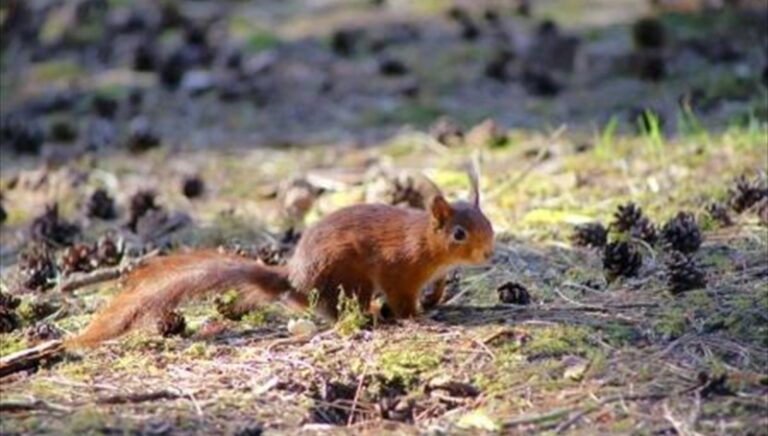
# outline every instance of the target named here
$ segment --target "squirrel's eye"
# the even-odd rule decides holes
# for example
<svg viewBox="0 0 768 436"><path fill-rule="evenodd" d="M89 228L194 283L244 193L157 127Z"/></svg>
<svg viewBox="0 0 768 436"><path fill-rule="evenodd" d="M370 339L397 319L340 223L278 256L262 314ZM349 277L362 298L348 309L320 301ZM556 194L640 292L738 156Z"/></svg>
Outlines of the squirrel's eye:
<svg viewBox="0 0 768 436"><path fill-rule="evenodd" d="M466 240L467 236L467 232L466 231L463 227L459 226L458 226L454 228L452 236L454 240L458 242L462 242Z"/></svg>

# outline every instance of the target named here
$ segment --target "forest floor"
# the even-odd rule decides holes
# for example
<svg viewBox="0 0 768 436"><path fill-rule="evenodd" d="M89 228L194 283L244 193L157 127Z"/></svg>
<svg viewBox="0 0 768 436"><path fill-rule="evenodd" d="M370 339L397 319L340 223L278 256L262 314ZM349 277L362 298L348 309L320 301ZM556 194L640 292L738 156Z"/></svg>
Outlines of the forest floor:
<svg viewBox="0 0 768 436"><path fill-rule="evenodd" d="M218 39L222 25L243 40L247 91L227 89L235 74L214 62L215 84L198 91L193 80L174 92L163 88L151 73L131 72L132 33L106 38L115 59L98 61L99 45L85 30L70 36L58 17L39 29L49 40L87 38L32 55L28 46L10 44L3 49L2 108L4 116L33 101L39 106L23 111L41 123L49 138L35 156L14 153L3 136L1 198L7 216L0 230L1 291L19 296L19 307L0 306L0 325L17 327L0 335L0 358L79 329L120 289L113 281L61 292L68 278L62 253L42 291L23 289L23 257L41 231L29 223L54 201L63 220L77 222L79 242L94 243L109 232L125 251L123 263L157 249L170 252L190 247L235 247L283 262L295 242L283 235L346 205L418 194L403 184L402 170L424 173L452 199L465 198L469 187L461 166L474 157L481 164L482 206L497 232L495 253L489 264L457 271L444 304L414 320L369 327L351 310L336 326L274 306L259 309L236 321L224 318L213 301L192 302L182 310L186 325L182 334L163 338L152 330L136 332L92 350L65 353L34 368L0 378L0 431L4 434L129 434L390 433L761 434L768 424L768 91L760 72L766 62L757 15L667 15L666 78L657 82L638 79L621 58L632 49L631 23L569 22L547 1L540 16L553 18L581 41L580 58L591 63L552 73L562 89L552 96L538 95L544 79L526 79L524 59L510 60L500 81L485 74L507 32L516 32L515 49L525 52L538 19L515 17L500 7L504 32L485 27L482 8L468 8L483 33L477 40L465 41L457 24L446 19L443 1L412 10L395 1L388 14L368 5L310 2L312 15L289 0L258 8L238 2L188 2L184 14L218 17L208 31L217 53L226 51ZM604 265L605 247L582 247L572 236L580 224L614 222L619 205L638 204L659 234L656 242L609 227L608 240L625 241L640 258L614 260L628 277L613 278ZM689 254L692 264L673 266L665 224L682 212L692 213L703 242ZM153 189L163 217L132 229L126 226L135 192ZM89 196L98 188L105 188L117 203L116 221L88 218ZM329 28L366 27L350 57L337 54ZM162 144L136 153L132 120L138 114L147 118ZM465 133L463 139L437 138L430 124L448 114ZM120 102L111 121L92 115L91 106L98 95ZM321 330L312 336L292 336L286 325L299 317L313 320ZM41 111L43 103L75 88L75 102L65 110ZM312 206L300 221L287 211L295 195L310 196ZM383 58L401 60L409 72L393 76L378 76ZM183 195L182 182L193 175L205 183L201 197ZM63 124L75 126L77 140L67 146L52 138ZM724 56L708 37L721 32L739 55ZM167 47L176 45L184 31L172 28L157 38ZM514 301L500 302L500 290L515 290ZM497 131L479 122L488 117L496 120ZM232 102L220 94L244 92ZM111 13L127 6L109 2Z"/></svg>

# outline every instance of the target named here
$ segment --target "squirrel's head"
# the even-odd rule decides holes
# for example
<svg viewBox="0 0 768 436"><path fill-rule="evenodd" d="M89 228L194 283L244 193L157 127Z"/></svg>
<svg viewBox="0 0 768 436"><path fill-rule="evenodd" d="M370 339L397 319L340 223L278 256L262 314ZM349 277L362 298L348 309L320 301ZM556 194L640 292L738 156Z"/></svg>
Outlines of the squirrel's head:
<svg viewBox="0 0 768 436"><path fill-rule="evenodd" d="M480 208L479 184L477 172L472 168L468 171L471 188L471 193L469 201L458 201L450 204L440 192L432 198L429 204L429 211L431 215L433 224L433 230L437 235L437 242L454 262L461 264L479 264L489 260L493 253L494 235L491 223Z"/></svg>

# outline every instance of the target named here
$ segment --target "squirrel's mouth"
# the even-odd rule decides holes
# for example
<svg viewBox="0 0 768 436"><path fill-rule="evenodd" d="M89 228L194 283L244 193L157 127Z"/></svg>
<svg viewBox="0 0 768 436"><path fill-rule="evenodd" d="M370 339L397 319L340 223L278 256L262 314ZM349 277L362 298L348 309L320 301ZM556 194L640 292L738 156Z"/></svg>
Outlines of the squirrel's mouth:
<svg viewBox="0 0 768 436"><path fill-rule="evenodd" d="M484 263L490 260L493 254L493 248L489 248L484 250L478 250L474 251L473 255L473 259L475 263L480 264Z"/></svg>

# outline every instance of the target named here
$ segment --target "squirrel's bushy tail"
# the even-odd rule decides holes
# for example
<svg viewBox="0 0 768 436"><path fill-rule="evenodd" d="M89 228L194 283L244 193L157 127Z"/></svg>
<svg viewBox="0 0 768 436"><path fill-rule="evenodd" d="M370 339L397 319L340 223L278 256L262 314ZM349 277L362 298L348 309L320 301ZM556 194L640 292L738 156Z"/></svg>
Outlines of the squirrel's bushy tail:
<svg viewBox="0 0 768 436"><path fill-rule="evenodd" d="M184 300L209 292L226 292L235 289L239 294L235 310L247 310L259 304L278 300L284 296L289 298L288 302L295 306L307 306L306 298L294 290L289 281L286 267L267 266L246 258L224 254L214 251L198 251L156 258L130 273L126 280L125 287L91 322L79 335L65 341L67 348L73 348L93 346L102 341L120 336L145 320L158 319L166 315Z"/></svg>

